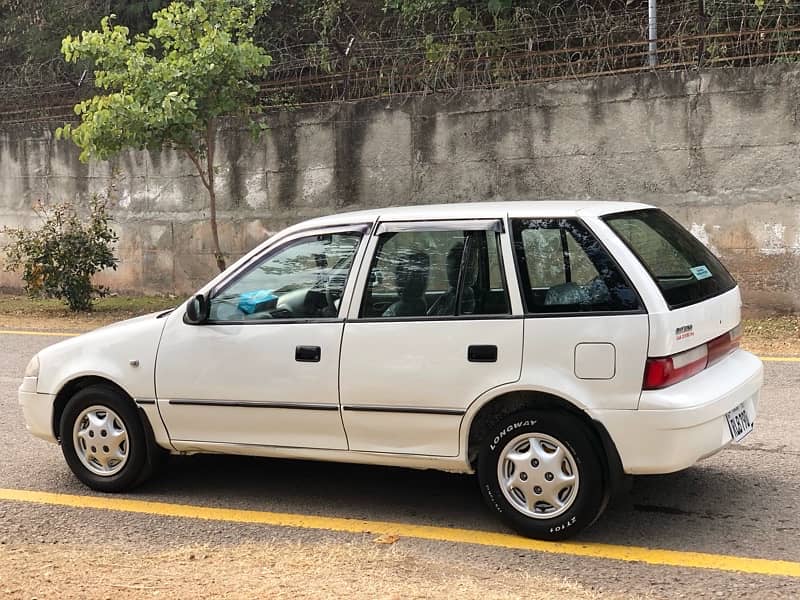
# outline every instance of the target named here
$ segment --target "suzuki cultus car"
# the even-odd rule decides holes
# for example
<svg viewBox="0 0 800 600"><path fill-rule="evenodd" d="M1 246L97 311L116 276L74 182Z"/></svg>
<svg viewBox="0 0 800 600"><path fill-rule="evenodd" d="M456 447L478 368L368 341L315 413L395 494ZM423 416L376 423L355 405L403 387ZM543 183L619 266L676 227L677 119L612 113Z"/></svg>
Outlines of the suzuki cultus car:
<svg viewBox="0 0 800 600"><path fill-rule="evenodd" d="M107 492L127 490L147 479L165 454L220 453L351 462L475 473L488 506L517 531L539 539L564 539L596 521L623 475L667 473L685 469L752 431L762 380L762 363L740 347L740 291L716 256L664 212L642 204L594 202L509 202L391 208L326 216L290 227L254 249L173 311L128 320L46 348L30 361L18 396L31 434L60 444L68 466L88 487Z"/></svg>

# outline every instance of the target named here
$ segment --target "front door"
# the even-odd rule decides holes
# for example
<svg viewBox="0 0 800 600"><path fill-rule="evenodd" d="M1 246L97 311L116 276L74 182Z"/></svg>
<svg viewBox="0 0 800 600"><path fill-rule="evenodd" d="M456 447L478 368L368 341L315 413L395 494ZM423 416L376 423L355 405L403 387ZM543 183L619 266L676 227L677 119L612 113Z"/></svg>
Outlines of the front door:
<svg viewBox="0 0 800 600"><path fill-rule="evenodd" d="M343 321L338 314L346 283L365 230L348 228L298 235L257 258L211 293L209 320L201 325L185 324L181 310L172 314L162 336L156 364L156 389L161 416L176 447L189 450L194 443L342 449L348 448L340 416L338 392L338 367Z"/></svg>
<svg viewBox="0 0 800 600"><path fill-rule="evenodd" d="M502 236L501 220L382 224L370 244L371 261L359 279L358 286L345 328L342 348L340 388L343 418L351 450L455 457L459 451L459 429L467 407L486 390L519 379L522 353L522 320L513 318L500 247Z"/></svg>

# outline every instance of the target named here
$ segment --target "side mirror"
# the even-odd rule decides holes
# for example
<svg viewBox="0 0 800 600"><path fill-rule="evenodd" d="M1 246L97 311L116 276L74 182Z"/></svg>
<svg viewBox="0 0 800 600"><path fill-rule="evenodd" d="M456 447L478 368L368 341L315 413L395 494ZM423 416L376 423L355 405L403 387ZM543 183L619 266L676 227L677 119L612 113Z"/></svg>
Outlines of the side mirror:
<svg viewBox="0 0 800 600"><path fill-rule="evenodd" d="M190 324L200 324L204 322L209 318L210 308L210 303L207 297L201 293L192 298L187 305L184 320L184 321Z"/></svg>

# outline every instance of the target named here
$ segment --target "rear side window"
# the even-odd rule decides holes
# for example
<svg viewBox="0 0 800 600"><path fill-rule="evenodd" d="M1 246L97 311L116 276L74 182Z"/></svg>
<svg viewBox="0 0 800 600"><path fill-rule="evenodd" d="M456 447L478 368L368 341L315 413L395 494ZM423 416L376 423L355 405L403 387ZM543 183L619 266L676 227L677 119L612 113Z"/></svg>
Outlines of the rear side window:
<svg viewBox="0 0 800 600"><path fill-rule="evenodd" d="M503 274L497 232L478 230L413 230L381 233L377 249L371 266L360 312L360 318L437 318L475 316L505 315L511 312Z"/></svg>
<svg viewBox="0 0 800 600"><path fill-rule="evenodd" d="M622 312L641 310L639 298L622 274L619 268L599 242L579 221L572 219L514 219L512 223L514 249L527 313Z"/></svg>
<svg viewBox="0 0 800 600"><path fill-rule="evenodd" d="M656 282L671 309L687 306L727 292L736 286L736 282L715 256L696 238L668 215L656 208L606 216L604 220L635 254Z"/></svg>

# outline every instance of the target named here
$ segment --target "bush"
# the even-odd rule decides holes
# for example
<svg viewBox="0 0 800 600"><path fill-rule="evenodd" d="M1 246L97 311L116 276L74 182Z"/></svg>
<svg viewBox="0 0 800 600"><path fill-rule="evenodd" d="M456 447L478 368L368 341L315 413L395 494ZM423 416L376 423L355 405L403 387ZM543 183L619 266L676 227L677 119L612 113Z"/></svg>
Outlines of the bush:
<svg viewBox="0 0 800 600"><path fill-rule="evenodd" d="M49 208L40 203L33 209L43 221L42 229L35 230L3 228L3 233L12 239L3 247L7 258L5 271L22 271L26 292L32 297L46 297L63 299L72 311L90 311L93 295L105 296L109 290L100 286L92 286L92 275L106 268L116 269L117 263L112 247L118 238L109 225L111 218L107 213L105 200L95 197L91 201L88 220L84 223L71 203L58 204Z"/></svg>

